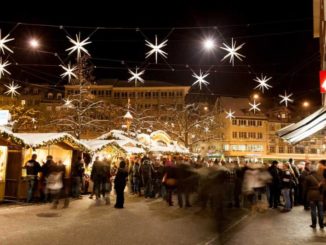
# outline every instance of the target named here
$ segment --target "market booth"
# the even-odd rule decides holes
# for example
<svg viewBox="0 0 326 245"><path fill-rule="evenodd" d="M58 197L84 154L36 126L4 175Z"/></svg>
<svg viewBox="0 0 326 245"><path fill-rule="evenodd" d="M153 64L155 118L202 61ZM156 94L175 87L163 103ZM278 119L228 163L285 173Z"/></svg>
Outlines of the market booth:
<svg viewBox="0 0 326 245"><path fill-rule="evenodd" d="M47 155L52 155L54 161L62 161L66 167L66 180L68 184L70 181L70 172L72 163L82 151L88 151L90 149L72 136L66 133L13 133L9 130L2 128L0 132L0 141L3 147L7 147L7 153L3 159L8 161L3 161L3 165L1 174L2 182L2 190L0 200L7 199L26 199L27 188L26 171L22 168L26 162L31 159L32 154L37 154L37 161L42 165L46 160Z"/></svg>

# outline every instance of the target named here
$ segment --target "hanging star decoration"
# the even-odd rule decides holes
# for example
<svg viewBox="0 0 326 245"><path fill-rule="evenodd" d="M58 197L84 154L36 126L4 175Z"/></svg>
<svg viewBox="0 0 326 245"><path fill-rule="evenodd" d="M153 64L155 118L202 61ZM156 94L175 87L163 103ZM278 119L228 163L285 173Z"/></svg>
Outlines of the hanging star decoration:
<svg viewBox="0 0 326 245"><path fill-rule="evenodd" d="M0 30L0 49L3 54L5 54L5 50L9 51L9 52L13 53L13 52L6 44L6 43L11 41L15 39L13 38L9 38L9 34L7 34L3 39L1 33L1 28Z"/></svg>
<svg viewBox="0 0 326 245"><path fill-rule="evenodd" d="M2 57L0 57L0 77L6 73L10 75L11 73L4 67L6 67L11 64L12 63L10 63L7 61L6 60L3 64L2 59Z"/></svg>
<svg viewBox="0 0 326 245"><path fill-rule="evenodd" d="M207 85L210 83L204 79L210 74L208 73L203 74L201 70L199 72L199 75L194 72L193 71L193 75L192 76L197 79L192 85L193 86L197 84L199 85L201 91L203 85Z"/></svg>
<svg viewBox="0 0 326 245"><path fill-rule="evenodd" d="M256 90L257 88L260 89L264 94L264 89L268 90L268 89L273 87L267 83L271 78L272 80L272 77L263 76L263 74L261 74L261 78L257 77L253 80L259 83L255 88Z"/></svg>
<svg viewBox="0 0 326 245"><path fill-rule="evenodd" d="M144 83L144 79L141 77L144 73L145 71L143 70L139 72L138 71L138 67L136 67L135 70L135 72L131 71L133 70L128 69L128 72L132 75L128 80L128 82L134 81L135 82L135 86L137 86L137 82L140 81L138 82Z"/></svg>
<svg viewBox="0 0 326 245"><path fill-rule="evenodd" d="M87 53L85 54L90 55L88 51L84 48L84 46L91 43L92 42L87 40L89 40L89 37L81 41L80 34L79 32L78 36L76 33L76 40L74 40L68 36L67 37L69 40L73 45L73 46L67 49L66 50L66 51L70 51L69 54L69 55L76 51L77 51L77 60L79 60L82 52Z"/></svg>
<svg viewBox="0 0 326 245"><path fill-rule="evenodd" d="M228 52L228 54L227 54L223 57L222 61L229 57L230 61L228 62L232 63L232 66L234 66L234 59L236 58L242 61L242 58L245 58L245 56L237 52L239 50L246 44L244 43L238 46L236 46L236 42L234 41L233 43L233 37L231 41L231 46L226 45L228 44L223 43L224 47L219 47L222 49Z"/></svg>
<svg viewBox="0 0 326 245"><path fill-rule="evenodd" d="M37 121L35 118L32 118L31 121L34 125Z"/></svg>
<svg viewBox="0 0 326 245"><path fill-rule="evenodd" d="M60 75L63 78L67 76L68 76L68 82L70 82L71 78L72 77L77 78L76 74L73 72L78 68L75 66L71 67L71 66L70 62L67 66L68 67L66 67L62 65L59 66L61 67L66 71Z"/></svg>
<svg viewBox="0 0 326 245"><path fill-rule="evenodd" d="M21 94L17 91L20 87L22 87L16 84L12 81L12 83L4 86L8 89L7 90L4 94L9 95L11 95L11 99L12 98L15 96Z"/></svg>
<svg viewBox="0 0 326 245"><path fill-rule="evenodd" d="M209 128L207 127L205 127L204 130L206 133L209 132Z"/></svg>
<svg viewBox="0 0 326 245"><path fill-rule="evenodd" d="M224 112L227 114L225 118L228 119L232 120L232 119L236 117L234 115L235 111L232 111L230 108L228 112Z"/></svg>
<svg viewBox="0 0 326 245"><path fill-rule="evenodd" d="M253 104L251 103L248 104L252 107L248 110L251 111L253 110L255 114L257 109L257 111L261 111L260 110L258 107L261 103L256 104L256 103L255 99Z"/></svg>
<svg viewBox="0 0 326 245"><path fill-rule="evenodd" d="M146 53L146 58L150 57L153 54L155 54L155 61L157 65L158 54L160 54L162 57L167 58L167 52L163 51L162 48L166 46L168 41L169 40L166 40L159 44L157 42L157 35L155 35L155 44L152 43L147 40L145 40L147 46L151 48L151 50Z"/></svg>
<svg viewBox="0 0 326 245"><path fill-rule="evenodd" d="M284 103L286 107L288 106L288 102L289 102L293 103L294 101L295 100L289 98L293 95L292 93L288 95L287 96L286 90L284 95L281 95L280 93L279 97L283 99L280 101L280 104Z"/></svg>
<svg viewBox="0 0 326 245"><path fill-rule="evenodd" d="M67 99L63 99L64 103L64 106L69 107L73 106L72 105L72 101L68 98Z"/></svg>

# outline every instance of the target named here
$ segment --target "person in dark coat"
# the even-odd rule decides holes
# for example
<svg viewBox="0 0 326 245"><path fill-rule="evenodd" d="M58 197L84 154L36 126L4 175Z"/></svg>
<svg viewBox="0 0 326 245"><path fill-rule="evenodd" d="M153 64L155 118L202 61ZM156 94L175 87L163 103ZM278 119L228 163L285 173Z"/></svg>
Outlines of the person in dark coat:
<svg viewBox="0 0 326 245"><path fill-rule="evenodd" d="M308 211L310 208L309 201L308 203L307 197L307 193L305 189L304 190L305 182L306 178L311 174L310 166L310 162L305 162L305 166L302 172L301 173L299 180L299 190L302 202L302 203L304 206L304 210Z"/></svg>
<svg viewBox="0 0 326 245"><path fill-rule="evenodd" d="M268 172L270 173L272 177L272 181L269 185L270 194L269 201L269 207L272 208L278 208L279 203L279 199L281 191L281 184L280 171L277 166L278 164L278 162L277 161L273 161L271 166L268 168Z"/></svg>
<svg viewBox="0 0 326 245"><path fill-rule="evenodd" d="M126 163L123 159L120 163L119 168L116 175L114 182L114 186L116 193L116 203L114 207L120 209L124 208L124 191L126 184L128 176L128 173L126 169Z"/></svg>
<svg viewBox="0 0 326 245"><path fill-rule="evenodd" d="M325 188L324 187L323 177L320 171L312 171L312 173L306 177L304 188L307 193L307 200L308 200L310 204L311 214L312 223L309 227L316 228L317 220L317 210L318 212L318 219L320 228L323 229L324 227L323 218L323 192Z"/></svg>
<svg viewBox="0 0 326 245"><path fill-rule="evenodd" d="M28 203L32 201L37 184L38 178L37 180L38 174L41 170L41 168L40 164L36 161L37 157L37 155L35 154L33 154L31 160L27 161L24 167L26 169L28 185L27 197L27 201Z"/></svg>
<svg viewBox="0 0 326 245"><path fill-rule="evenodd" d="M81 188L82 178L85 170L84 165L84 161L81 156L79 156L77 162L73 163L71 171L72 183L72 196L75 198L81 198Z"/></svg>
<svg viewBox="0 0 326 245"><path fill-rule="evenodd" d="M96 158L93 165L91 175L91 180L93 181L94 185L94 191L96 196L96 200L99 201L101 194L106 201L106 205L110 203L109 199L109 195L106 199L106 186L109 180L110 174L110 166L108 160L100 161L98 156Z"/></svg>

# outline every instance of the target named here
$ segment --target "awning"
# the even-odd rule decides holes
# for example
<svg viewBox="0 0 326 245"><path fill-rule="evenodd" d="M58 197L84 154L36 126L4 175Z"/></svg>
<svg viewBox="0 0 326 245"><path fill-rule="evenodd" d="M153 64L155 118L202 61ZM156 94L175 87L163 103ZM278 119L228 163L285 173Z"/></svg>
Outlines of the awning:
<svg viewBox="0 0 326 245"><path fill-rule="evenodd" d="M283 128L276 133L281 137L281 138L289 143L293 144L297 143L314 134L326 127L326 107L323 107L314 113L310 115L304 119L294 124L288 125L289 126Z"/></svg>

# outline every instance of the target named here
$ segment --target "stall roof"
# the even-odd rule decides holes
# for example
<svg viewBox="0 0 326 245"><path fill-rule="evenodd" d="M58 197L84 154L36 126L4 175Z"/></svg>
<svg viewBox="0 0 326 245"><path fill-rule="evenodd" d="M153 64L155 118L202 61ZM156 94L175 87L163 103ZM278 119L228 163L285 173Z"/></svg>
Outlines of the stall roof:
<svg viewBox="0 0 326 245"><path fill-rule="evenodd" d="M72 146L72 147L80 149L85 151L89 151L90 150L87 145L83 144L82 142L71 135L67 133L14 133L13 135L23 141L24 145L29 147L36 148L62 142L65 142Z"/></svg>
<svg viewBox="0 0 326 245"><path fill-rule="evenodd" d="M75 138L69 134L67 133L14 133L9 129L5 127L0 127L0 133L4 136L10 141L21 146L29 148L36 148L52 144L61 142L65 142L72 146L72 147L77 148L84 151L89 151L89 148L80 141Z"/></svg>
<svg viewBox="0 0 326 245"><path fill-rule="evenodd" d="M281 138L290 143L293 144L297 143L325 128L326 126L326 107L322 107L322 108L318 110L304 119L296 123L287 126L278 131L277 133Z"/></svg>
<svg viewBox="0 0 326 245"><path fill-rule="evenodd" d="M104 140L96 139L92 139L90 140L81 140L82 142L83 143L88 146L91 150L91 151L96 152L100 151L109 146L113 146L123 151L125 150L118 144L117 144L116 140Z"/></svg>

